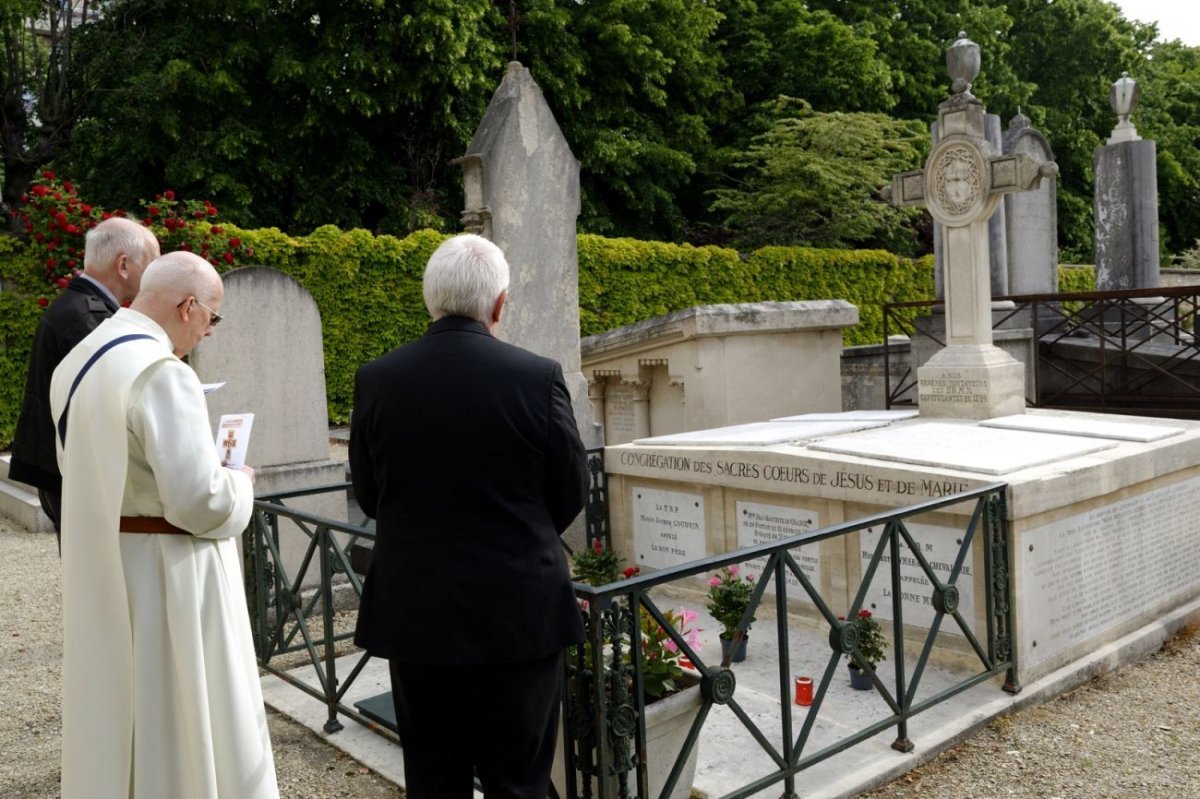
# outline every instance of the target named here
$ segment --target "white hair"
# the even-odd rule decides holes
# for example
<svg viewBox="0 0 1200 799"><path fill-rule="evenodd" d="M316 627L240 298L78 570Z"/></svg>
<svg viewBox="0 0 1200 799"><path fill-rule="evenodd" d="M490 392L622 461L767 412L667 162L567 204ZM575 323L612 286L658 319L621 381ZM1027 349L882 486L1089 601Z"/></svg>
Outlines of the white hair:
<svg viewBox="0 0 1200 799"><path fill-rule="evenodd" d="M134 221L118 216L103 221L87 232L85 239L84 270L90 275L97 276L110 272L120 256L125 255L140 265L146 264L157 252L157 240L149 229Z"/></svg>
<svg viewBox="0 0 1200 799"><path fill-rule="evenodd" d="M442 243L429 259L423 276L423 293L426 306L434 321L447 316L462 316L487 324L490 320L495 301L509 286L509 267L501 249L486 238L471 234L462 234L451 238Z"/></svg>
<svg viewBox="0 0 1200 799"><path fill-rule="evenodd" d="M216 298L221 282L221 277L209 262L196 254L184 251L174 251L161 256L149 264L142 277L139 296L158 297L173 302L195 296L200 302L211 302Z"/></svg>

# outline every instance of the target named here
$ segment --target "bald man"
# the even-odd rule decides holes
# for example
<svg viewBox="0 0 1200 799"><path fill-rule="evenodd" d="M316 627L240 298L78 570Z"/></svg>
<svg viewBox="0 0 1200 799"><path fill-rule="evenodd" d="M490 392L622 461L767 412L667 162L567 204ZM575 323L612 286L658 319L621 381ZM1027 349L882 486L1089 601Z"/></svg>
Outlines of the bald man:
<svg viewBox="0 0 1200 799"><path fill-rule="evenodd" d="M219 324L224 291L220 278L208 262L188 252L173 252L150 263L133 304L102 323L63 359L53 376L50 395L62 473L63 616L64 620L62 798L129 797L136 799L276 799L278 793L235 539L249 523L253 499L253 469L227 470L219 463L200 381L181 359Z"/></svg>
<svg viewBox="0 0 1200 799"><path fill-rule="evenodd" d="M145 267L160 254L159 242L145 226L125 218L113 218L100 223L86 234L83 273L72 280L61 294L42 315L35 336L23 402L13 442L9 477L37 488L41 505L59 535L61 479L55 453L54 430L49 407L49 388L52 373L67 353L103 321L136 296Z"/></svg>

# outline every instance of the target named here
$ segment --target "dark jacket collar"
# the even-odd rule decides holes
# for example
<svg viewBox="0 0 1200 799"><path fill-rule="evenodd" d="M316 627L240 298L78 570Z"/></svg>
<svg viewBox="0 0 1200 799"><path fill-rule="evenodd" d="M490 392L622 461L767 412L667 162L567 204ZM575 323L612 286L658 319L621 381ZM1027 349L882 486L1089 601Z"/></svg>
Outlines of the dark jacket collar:
<svg viewBox="0 0 1200 799"><path fill-rule="evenodd" d="M457 316L447 316L433 322L429 325L426 335L430 335L452 331L457 331L477 333L485 335L490 335L483 324L473 319Z"/></svg>
<svg viewBox="0 0 1200 799"><path fill-rule="evenodd" d="M114 303L111 297L90 280L80 275L73 278L66 286L66 290L76 291L87 295L100 298L111 311L115 313L118 309L118 305Z"/></svg>

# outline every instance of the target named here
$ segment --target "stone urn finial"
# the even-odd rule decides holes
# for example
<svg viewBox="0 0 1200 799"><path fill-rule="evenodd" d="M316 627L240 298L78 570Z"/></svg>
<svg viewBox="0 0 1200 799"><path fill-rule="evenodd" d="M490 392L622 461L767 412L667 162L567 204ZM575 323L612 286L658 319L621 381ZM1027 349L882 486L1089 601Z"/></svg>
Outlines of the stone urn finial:
<svg viewBox="0 0 1200 799"><path fill-rule="evenodd" d="M1121 77L1110 86L1110 102L1111 106L1118 117L1118 123L1113 130L1112 135L1108 140L1109 144L1127 141L1141 140L1130 120L1130 116L1137 104L1140 94L1140 89L1136 81L1129 76L1128 72L1123 72Z"/></svg>
<svg viewBox="0 0 1200 799"><path fill-rule="evenodd" d="M953 95L960 95L967 99L974 99L970 91L971 85L978 75L981 65L981 51L979 45L968 39L965 32L960 31L957 39L946 51L947 68L952 81L951 89Z"/></svg>

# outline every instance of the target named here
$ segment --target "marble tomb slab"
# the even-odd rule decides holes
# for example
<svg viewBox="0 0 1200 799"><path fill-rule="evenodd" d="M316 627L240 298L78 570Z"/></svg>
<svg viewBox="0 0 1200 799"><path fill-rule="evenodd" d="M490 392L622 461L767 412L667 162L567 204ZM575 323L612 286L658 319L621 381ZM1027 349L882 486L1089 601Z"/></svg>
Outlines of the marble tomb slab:
<svg viewBox="0 0 1200 799"><path fill-rule="evenodd" d="M810 413L770 419L771 422L810 422L833 421L876 421L893 422L918 417L919 411L915 409L890 409L888 410L864 410L830 413Z"/></svg>
<svg viewBox="0 0 1200 799"><path fill-rule="evenodd" d="M812 450L996 475L1038 466L1116 447L1117 442L1070 436L982 427L976 425L932 422L859 433L853 436L809 444Z"/></svg>
<svg viewBox="0 0 1200 799"><path fill-rule="evenodd" d="M686 432L655 437L636 439L633 443L637 445L660 446L763 446L809 440L886 426L887 422L859 420L840 421L792 422L759 422Z"/></svg>
<svg viewBox="0 0 1200 799"><path fill-rule="evenodd" d="M1050 433L1148 443L1184 433L1183 428L1137 423L1125 421L1113 421L1091 417L1032 414L1021 414L981 421L980 426L1016 430Z"/></svg>

